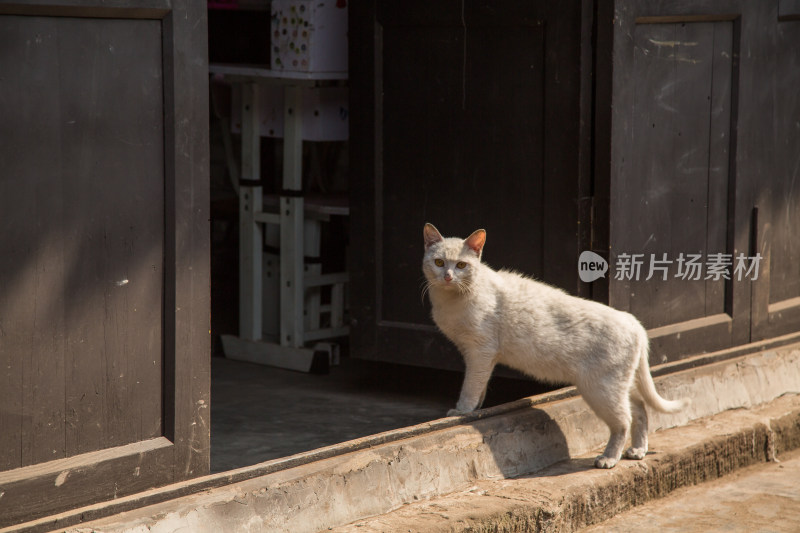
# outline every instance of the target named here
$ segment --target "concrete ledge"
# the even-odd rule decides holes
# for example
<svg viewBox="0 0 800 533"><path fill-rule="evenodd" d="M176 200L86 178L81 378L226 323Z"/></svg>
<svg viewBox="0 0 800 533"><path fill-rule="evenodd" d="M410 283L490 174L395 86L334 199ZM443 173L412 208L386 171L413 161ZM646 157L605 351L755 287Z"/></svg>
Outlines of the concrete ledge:
<svg viewBox="0 0 800 533"><path fill-rule="evenodd" d="M205 477L1 530L34 532L51 530L83 532L172 531L182 528L194 532L266 530L298 533L320 530L391 511L404 505L461 491L483 481L503 480L539 471L568 458L593 453L606 441L609 432L571 388L500 406L465 417L443 419L217 475ZM682 371L656 378L657 387L666 398L689 396L694 400L691 409L678 415L651 415L652 429L674 427L730 409L749 408L800 390L800 345L791 345L693 368L709 358L719 360L725 354L713 354L680 363ZM773 442L799 443L800 435L789 413L784 424L779 417L769 420ZM610 472L590 471L595 484L614 479L637 463L624 463ZM690 476L683 468L696 469L695 463L669 463L678 476ZM697 462L708 453L719 455L715 448L704 451L697 449ZM562 464L581 466L580 460ZM654 446L660 436L657 431L652 440ZM660 460L667 455L663 453L652 456ZM545 515L536 520L546 522Z"/></svg>
<svg viewBox="0 0 800 533"><path fill-rule="evenodd" d="M643 461L623 461L611 471L593 469L593 455L564 461L529 476L511 480L480 481L467 490L429 501L409 505L391 513L332 529L339 533L370 533L402 531L427 532L570 532L608 519L633 507L664 496L678 488L709 481L755 463L775 460L779 455L800 446L800 395L787 395L759 408L748 410L734 410L692 422L686 426L655 433L651 439L652 450Z"/></svg>

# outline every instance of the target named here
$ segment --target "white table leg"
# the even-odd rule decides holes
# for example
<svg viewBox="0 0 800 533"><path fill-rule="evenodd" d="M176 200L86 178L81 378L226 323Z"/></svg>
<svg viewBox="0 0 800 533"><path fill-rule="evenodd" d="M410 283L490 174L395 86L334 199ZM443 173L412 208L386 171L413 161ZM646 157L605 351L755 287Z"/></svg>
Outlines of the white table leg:
<svg viewBox="0 0 800 533"><path fill-rule="evenodd" d="M304 297L303 280L303 238L304 208L302 194L302 92L300 87L286 86L284 104L284 141L283 186L286 194L282 195L280 202L281 232L281 335L280 344L284 346L303 347L303 301ZM291 195L296 191L297 195Z"/></svg>
<svg viewBox="0 0 800 533"><path fill-rule="evenodd" d="M304 278L311 276L319 276L322 271L322 265L318 262L320 258L321 238L321 221L313 219L306 219L304 222L304 254L306 258L313 258L316 262L313 261L305 265L304 272ZM320 329L321 322L320 318L321 308L321 292L319 287L304 287L304 332L314 331Z"/></svg>
<svg viewBox="0 0 800 533"><path fill-rule="evenodd" d="M258 97L257 84L245 82L242 86L242 162L241 177L244 181L239 190L239 229L240 233L239 268L240 277L239 290L239 310L240 338L255 341L262 340L262 227L253 217L262 211L262 187L246 184L260 180L260 145Z"/></svg>

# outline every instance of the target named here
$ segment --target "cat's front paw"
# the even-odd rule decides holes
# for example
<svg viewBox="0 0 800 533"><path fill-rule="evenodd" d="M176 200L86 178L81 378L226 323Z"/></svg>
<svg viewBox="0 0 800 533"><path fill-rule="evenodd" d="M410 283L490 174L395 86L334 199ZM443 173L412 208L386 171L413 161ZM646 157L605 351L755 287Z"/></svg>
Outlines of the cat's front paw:
<svg viewBox="0 0 800 533"><path fill-rule="evenodd" d="M625 451L624 455L626 459L637 460L641 460L646 456L647 452L646 448L638 448L630 447Z"/></svg>
<svg viewBox="0 0 800 533"><path fill-rule="evenodd" d="M468 411L461 411L457 409L451 409L447 411L447 417L460 416L465 415L469 413Z"/></svg>
<svg viewBox="0 0 800 533"><path fill-rule="evenodd" d="M618 459L607 457L602 455L595 458L595 467L603 469L610 469L614 467L617 463Z"/></svg>

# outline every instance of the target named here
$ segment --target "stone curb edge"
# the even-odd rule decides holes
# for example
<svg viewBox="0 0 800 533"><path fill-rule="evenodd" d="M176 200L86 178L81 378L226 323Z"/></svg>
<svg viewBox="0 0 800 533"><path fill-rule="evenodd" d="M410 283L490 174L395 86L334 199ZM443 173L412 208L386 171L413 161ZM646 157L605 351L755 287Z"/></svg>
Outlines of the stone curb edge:
<svg viewBox="0 0 800 533"><path fill-rule="evenodd" d="M679 450L653 454L631 467L581 472L585 478L558 491L521 498L516 494L503 494L503 489L490 481L471 490L491 499L491 505L482 506L481 501L473 498L469 509L449 509L447 501L459 495L451 495L418 504L418 514L432 516L428 511L431 505L438 509L439 520L432 518L416 526L409 523L401 529L391 527L394 522L376 517L355 522L331 530L340 533L360 531L364 533L402 531L485 533L550 532L569 532L600 523L632 508L663 497L678 489L714 480L751 465L779 460L781 454L800 448L800 396L793 396L791 410L777 416L763 416L758 406L746 415L750 423L738 427L731 433L717 434ZM555 478L577 473L587 465L576 466L582 459L572 459L552 466L524 478L531 479ZM730 416L729 411L707 418L718 419ZM680 427L663 431L664 435L681 431ZM786 401L786 396L768 404ZM406 508L405 514L414 514L413 509ZM515 480L502 480L507 485ZM602 475L610 471L614 475Z"/></svg>

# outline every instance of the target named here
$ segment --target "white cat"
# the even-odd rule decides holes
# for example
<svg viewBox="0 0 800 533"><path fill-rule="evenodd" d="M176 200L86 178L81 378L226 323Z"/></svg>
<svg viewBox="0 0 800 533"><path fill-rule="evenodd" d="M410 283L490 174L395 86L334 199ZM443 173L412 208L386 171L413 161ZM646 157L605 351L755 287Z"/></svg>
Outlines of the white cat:
<svg viewBox="0 0 800 533"><path fill-rule="evenodd" d="M480 261L486 238L485 230L477 230L466 239L444 238L432 224L424 226L424 250L423 267L432 308L432 317L438 327L459 349L465 360L466 372L460 396L455 409L448 412L448 416L469 413L482 405L487 385L495 365L500 363L529 375L549 382L574 384L587 403L610 428L611 434L605 452L594 461L597 468L613 468L621 457L630 427L633 445L624 452L627 459L643 459L648 447L648 421L645 403L662 412L674 413L688 406L690 400L667 401L657 393L648 367L649 340L646 331L634 316L599 303L572 296L561 290L510 271L496 271Z"/></svg>

